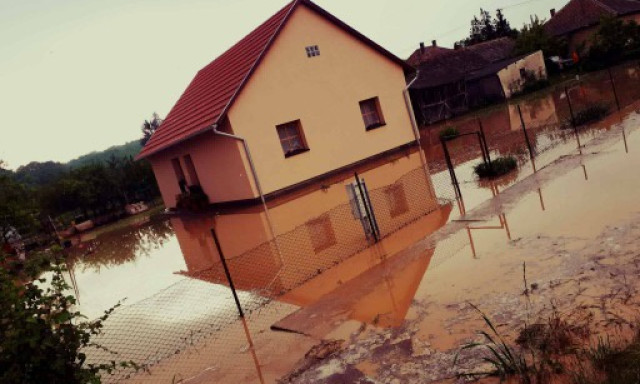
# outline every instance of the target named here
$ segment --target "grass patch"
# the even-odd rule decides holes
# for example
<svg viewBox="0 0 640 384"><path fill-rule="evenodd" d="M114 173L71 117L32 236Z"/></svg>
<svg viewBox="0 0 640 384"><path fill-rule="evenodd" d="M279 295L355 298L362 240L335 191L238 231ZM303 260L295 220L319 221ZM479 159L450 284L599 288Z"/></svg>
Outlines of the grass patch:
<svg viewBox="0 0 640 384"><path fill-rule="evenodd" d="M609 107L604 104L595 104L582 110L575 115L575 122L576 126L580 126L601 120L607 115L609 111Z"/></svg>
<svg viewBox="0 0 640 384"><path fill-rule="evenodd" d="M637 333L633 340L626 345L622 346L614 345L608 337L604 338L599 338L596 344L582 351L578 356L578 367L571 377L574 384L635 384L640 383L640 333Z"/></svg>
<svg viewBox="0 0 640 384"><path fill-rule="evenodd" d="M547 384L552 374L562 372L562 366L549 353L542 353L533 347L524 347L510 346L500 334L486 314L476 307L472 305L475 310L479 312L491 332L479 331L478 334L483 337L484 341L470 343L463 345L456 355L454 361L455 366L463 350L471 350L478 349L485 352L481 360L490 365L491 371L467 373L458 376L476 379L483 376L500 377L500 383L511 377L517 377L520 383L527 384Z"/></svg>
<svg viewBox="0 0 640 384"><path fill-rule="evenodd" d="M487 315L472 305L479 312L488 328L488 331L479 331L478 335L482 337L482 341L469 343L462 346L453 360L456 365L464 351L478 350L481 354L474 357L488 364L489 369L468 373L460 373L459 377L476 379L487 376L500 378L500 383L505 381L526 384L549 384L558 382L574 384L640 384L640 330L633 338L616 344L608 337L602 337L590 347L585 344L591 333L587 322L572 324L555 311L547 321L530 325L526 324L513 344L507 343ZM555 378L563 378L559 382Z"/></svg>
<svg viewBox="0 0 640 384"><path fill-rule="evenodd" d="M479 178L491 178L498 177L504 175L517 168L517 160L512 156L507 156L505 157L500 157L494 160L489 164L484 162L479 164L474 167L474 171Z"/></svg>
<svg viewBox="0 0 640 384"><path fill-rule="evenodd" d="M444 140L451 140L458 136L460 134L458 129L457 128L452 126L450 126L443 128L439 133L439 137Z"/></svg>

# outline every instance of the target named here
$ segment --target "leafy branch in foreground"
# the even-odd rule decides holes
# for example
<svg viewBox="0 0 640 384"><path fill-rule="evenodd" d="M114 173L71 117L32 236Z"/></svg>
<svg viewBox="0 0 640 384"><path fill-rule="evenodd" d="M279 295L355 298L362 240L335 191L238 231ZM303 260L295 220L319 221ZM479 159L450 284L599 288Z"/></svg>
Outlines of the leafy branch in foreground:
<svg viewBox="0 0 640 384"><path fill-rule="evenodd" d="M70 288L64 279L64 267L58 264L52 265L48 278L38 278L31 276L28 283L23 283L6 269L7 261L6 256L0 255L0 382L20 384L35 383L61 383L70 384L101 383L100 373L111 373L120 368L140 369L134 362L111 362L100 364L90 364L86 362L87 357L83 350L88 347L95 347L90 340L102 332L103 324L120 304L106 311L99 319L88 321L80 312L72 310L76 302L73 296L67 294Z"/></svg>

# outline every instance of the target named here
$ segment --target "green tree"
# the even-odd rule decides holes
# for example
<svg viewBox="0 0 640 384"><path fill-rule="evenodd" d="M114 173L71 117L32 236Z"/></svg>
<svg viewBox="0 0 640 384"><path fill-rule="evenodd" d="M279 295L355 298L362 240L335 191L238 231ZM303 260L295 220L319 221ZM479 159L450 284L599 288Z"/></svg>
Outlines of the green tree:
<svg viewBox="0 0 640 384"><path fill-rule="evenodd" d="M469 46L503 37L514 37L518 34L517 30L512 29L509 22L504 15L501 9L496 10L496 18L494 19L489 12L481 8L479 16L474 16L471 22L470 36L456 44L464 46Z"/></svg>
<svg viewBox="0 0 640 384"><path fill-rule="evenodd" d="M15 175L16 180L22 183L32 186L43 186L56 180L67 172L68 168L66 165L56 162L48 161L46 162L32 162L26 165L20 167L16 170Z"/></svg>
<svg viewBox="0 0 640 384"><path fill-rule="evenodd" d="M142 135L140 141L140 145L143 146L146 144L156 130L159 128L163 121L155 111L152 115L151 120L145 120L141 127Z"/></svg>
<svg viewBox="0 0 640 384"><path fill-rule="evenodd" d="M624 21L612 16L609 16L601 18L599 27L596 33L591 37L588 53L588 58L589 64L596 66L602 66L611 64L622 59L624 55L640 48L640 28L635 21L624 22Z"/></svg>
<svg viewBox="0 0 640 384"><path fill-rule="evenodd" d="M48 383L57 384L92 384L101 382L100 376L101 372L109 373L120 367L136 367L133 362L96 364L86 364L86 348L96 347L91 343L91 339L102 332L104 322L112 313L117 306L106 311L104 315L95 321L86 321L82 315L73 309L76 302L75 297L66 294L70 288L66 283L63 276L64 268L58 265L53 265L50 279L37 279L36 274L29 276L20 276L30 282L24 284L16 282L16 276L9 273L7 268L0 268L0 348L0 382L16 384ZM8 266L7 259L0 254L0 265Z"/></svg>
<svg viewBox="0 0 640 384"><path fill-rule="evenodd" d="M542 50L545 57L558 56L564 56L567 52L567 46L566 41L559 39L548 34L544 27L544 20L541 21L537 16L531 18L531 22L523 27L517 37L514 52L517 55L522 55Z"/></svg>
<svg viewBox="0 0 640 384"><path fill-rule="evenodd" d="M36 219L36 210L33 198L30 190L16 181L10 172L0 172L0 247L10 241L9 240L11 233L14 229L24 233L34 231L38 226L38 222Z"/></svg>

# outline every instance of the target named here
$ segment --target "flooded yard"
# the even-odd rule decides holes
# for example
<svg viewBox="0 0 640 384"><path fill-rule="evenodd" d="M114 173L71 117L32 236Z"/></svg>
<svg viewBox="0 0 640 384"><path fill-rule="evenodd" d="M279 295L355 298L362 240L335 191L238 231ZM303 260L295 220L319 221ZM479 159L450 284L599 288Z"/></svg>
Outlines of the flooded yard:
<svg viewBox="0 0 640 384"><path fill-rule="evenodd" d="M105 348L91 351L90 360L133 361L143 366L144 372L125 371L105 378L107 382L272 383L287 375L286 383L422 383L453 379L460 370L471 370L478 365L478 355L465 355L458 368L452 366L454 355L462 343L472 340L484 324L470 303L484 310L507 335L513 336L525 320L545 315L552 308L569 311L579 299L586 306L600 304L603 296L627 283L610 277L635 271L636 243L640 229L640 178L632 171L640 167L639 116L632 106L601 121L579 129L579 139L568 123L569 115L565 91L559 89L513 105L507 105L422 130L421 142L429 167L415 148L408 148L370 163L326 180L270 202L268 213L261 206L229 209L197 215L158 215L106 233L87 237L72 249L68 262L70 280L79 298L79 311L93 319L118 302L124 303L106 323L104 333L96 341ZM449 143L461 196L456 195L438 135L444 125L456 125L461 132L478 131L481 123L492 156L513 155L518 159L519 169L493 182L478 181L472 168L483 160L477 138L471 135ZM593 99L612 99L607 78L597 78L586 84L574 84L570 94L577 108ZM618 69L617 78L629 77L619 94L624 106L639 98L637 73L628 69ZM245 317L241 319L210 229L215 229ZM521 122L526 126L534 158L529 153ZM532 295L523 296L523 273Z"/></svg>

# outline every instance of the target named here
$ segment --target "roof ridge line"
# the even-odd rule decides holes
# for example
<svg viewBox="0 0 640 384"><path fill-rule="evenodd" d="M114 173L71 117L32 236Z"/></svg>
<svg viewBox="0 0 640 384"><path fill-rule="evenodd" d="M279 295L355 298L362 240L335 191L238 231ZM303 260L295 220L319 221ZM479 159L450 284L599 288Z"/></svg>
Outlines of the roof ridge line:
<svg viewBox="0 0 640 384"><path fill-rule="evenodd" d="M306 0L293 0L290 5L290 8L287 13L278 26L256 59L236 90L222 110L214 124L215 125L219 123L224 118L228 112L228 110L235 100L250 78L270 47L282 29L289 19L291 15L300 3Z"/></svg>
<svg viewBox="0 0 640 384"><path fill-rule="evenodd" d="M603 3L599 0L589 0L591 1L602 8L611 12L616 15L620 14L614 9L607 5Z"/></svg>

